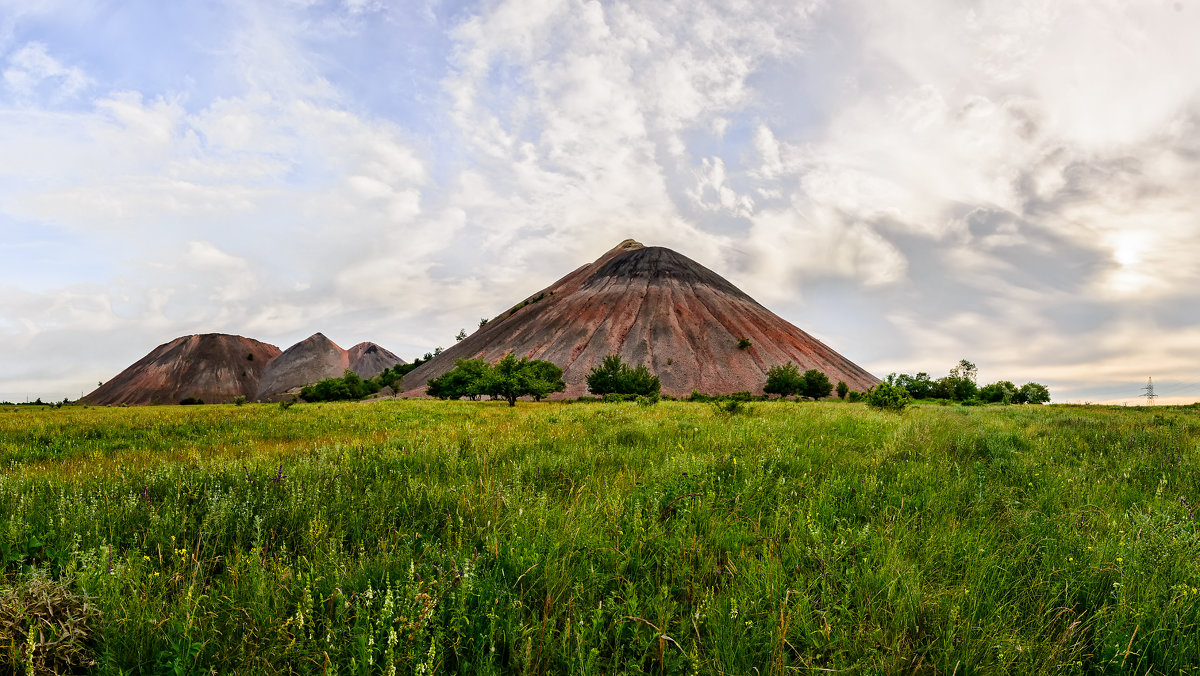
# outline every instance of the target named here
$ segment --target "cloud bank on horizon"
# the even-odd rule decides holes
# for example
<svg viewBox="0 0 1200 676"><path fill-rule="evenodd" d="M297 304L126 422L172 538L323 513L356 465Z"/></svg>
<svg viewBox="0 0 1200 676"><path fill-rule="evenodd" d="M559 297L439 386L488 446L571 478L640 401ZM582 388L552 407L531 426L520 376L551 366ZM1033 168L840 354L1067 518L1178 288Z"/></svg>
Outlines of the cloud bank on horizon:
<svg viewBox="0 0 1200 676"><path fill-rule="evenodd" d="M523 0L396 2L377 0L182 3L0 2L0 399L77 397L175 335L213 331L239 333L285 347L319 329L344 346L371 339L409 358L429 350L629 237L676 249L728 278L759 301L878 375L894 371L943 373L962 356L979 363L982 380L1044 381L1059 401L1131 398L1151 374L1164 394L1200 400L1200 268L1191 260L1200 249L1200 63L1200 2L878 0L656 1Z"/></svg>

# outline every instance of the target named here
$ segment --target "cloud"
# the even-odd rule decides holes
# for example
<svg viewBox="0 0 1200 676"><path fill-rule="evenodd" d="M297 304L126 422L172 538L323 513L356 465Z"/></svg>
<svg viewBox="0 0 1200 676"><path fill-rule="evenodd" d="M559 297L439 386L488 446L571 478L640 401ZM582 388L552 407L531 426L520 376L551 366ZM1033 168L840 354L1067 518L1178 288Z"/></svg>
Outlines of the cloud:
<svg viewBox="0 0 1200 676"><path fill-rule="evenodd" d="M0 276L0 332L33 355L34 345L66 346L84 332L106 347L198 330L232 330L286 343L321 329L347 342L373 338L401 351L422 351L596 256L626 237L673 247L720 272L783 315L874 370L943 371L961 356L979 362L983 377L1051 380L1078 397L1150 369L1200 373L1184 356L1194 325L1179 308L1200 307L1193 253L1200 243L1199 200L1190 189L1200 177L1200 52L1190 48L1200 11L1184 3L899 0L827 2L502 0L480 4L280 1L218 8L211 34L180 36L171 68L204 63L205 72L148 76L154 53L86 59L113 51L92 33L66 31L67 15L52 8L32 20L1 1L0 147L22 162L0 163L0 232L14 261ZM1170 334L1162 351L1139 338L1139 325ZM9 363L0 381L31 382L31 374ZM56 281L45 268L72 270L71 278ZM131 356L115 348L106 364Z"/></svg>
<svg viewBox="0 0 1200 676"><path fill-rule="evenodd" d="M75 97L91 85L91 80L81 68L70 66L66 66L48 53L46 45L36 42L29 42L9 56L7 65L3 72L3 79L8 90L20 101L28 101L39 95L44 95L54 102L58 102Z"/></svg>

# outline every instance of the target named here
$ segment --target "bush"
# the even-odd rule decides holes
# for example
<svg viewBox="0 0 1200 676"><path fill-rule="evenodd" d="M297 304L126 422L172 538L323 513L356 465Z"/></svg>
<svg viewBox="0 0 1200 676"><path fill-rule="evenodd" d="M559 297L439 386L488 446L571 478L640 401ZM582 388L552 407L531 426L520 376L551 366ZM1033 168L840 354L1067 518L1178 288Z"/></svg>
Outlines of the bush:
<svg viewBox="0 0 1200 676"><path fill-rule="evenodd" d="M180 405L202 405L205 403L202 399L194 397L187 397L179 401Z"/></svg>
<svg viewBox="0 0 1200 676"><path fill-rule="evenodd" d="M351 400L357 400L379 391L379 384L370 380L365 380L352 370L347 369L342 378L330 378L302 388L299 394L300 398L308 402Z"/></svg>
<svg viewBox="0 0 1200 676"><path fill-rule="evenodd" d="M234 398L233 402L235 406L244 406L247 402L247 398L243 395L239 395Z"/></svg>
<svg viewBox="0 0 1200 676"><path fill-rule="evenodd" d="M864 398L864 393L857 391L850 390L847 395L847 401L854 403L862 401Z"/></svg>
<svg viewBox="0 0 1200 676"><path fill-rule="evenodd" d="M870 407L882 410L895 411L902 411L911 401L911 397L905 388L886 382L881 382L866 393L865 398L866 402Z"/></svg>
<svg viewBox="0 0 1200 676"><path fill-rule="evenodd" d="M753 407L743 400L730 398L711 402L716 414L728 416L743 415L748 415L753 412Z"/></svg>
<svg viewBox="0 0 1200 676"><path fill-rule="evenodd" d="M742 350L747 349L752 346L752 342L746 338L741 338L738 342L738 348Z"/></svg>
<svg viewBox="0 0 1200 676"><path fill-rule="evenodd" d="M650 372L644 364L634 368L624 363L619 355L612 354L605 357L600 365L592 369L586 379L589 393L602 396L612 393L648 396L659 394L661 387L660 379Z"/></svg>
<svg viewBox="0 0 1200 676"><path fill-rule="evenodd" d="M91 655L91 646L99 613L86 597L76 594L59 582L52 581L41 575L36 574L9 588L0 590L0 637L0 673L73 673L94 665Z"/></svg>

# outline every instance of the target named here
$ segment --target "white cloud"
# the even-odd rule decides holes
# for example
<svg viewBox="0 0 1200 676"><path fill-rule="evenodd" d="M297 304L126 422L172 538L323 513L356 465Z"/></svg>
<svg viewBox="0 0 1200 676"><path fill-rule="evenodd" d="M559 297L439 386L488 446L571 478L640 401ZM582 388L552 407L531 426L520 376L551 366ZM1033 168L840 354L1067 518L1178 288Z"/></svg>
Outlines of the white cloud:
<svg viewBox="0 0 1200 676"><path fill-rule="evenodd" d="M74 97L91 85L91 80L81 68L70 66L66 66L47 52L46 45L38 42L29 42L9 56L7 67L3 70L3 79L8 89L20 100L29 100L43 92L52 100L59 101Z"/></svg>

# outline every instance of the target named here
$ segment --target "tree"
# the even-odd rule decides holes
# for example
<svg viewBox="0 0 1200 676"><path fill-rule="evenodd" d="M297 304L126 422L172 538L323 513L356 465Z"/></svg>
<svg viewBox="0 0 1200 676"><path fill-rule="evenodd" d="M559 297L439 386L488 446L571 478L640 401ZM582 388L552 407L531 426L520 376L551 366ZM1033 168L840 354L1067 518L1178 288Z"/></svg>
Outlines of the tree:
<svg viewBox="0 0 1200 676"><path fill-rule="evenodd" d="M983 387L979 391L979 398L986 403L999 403L1008 404L1014 402L1018 393L1017 387L1011 381L999 381Z"/></svg>
<svg viewBox="0 0 1200 676"><path fill-rule="evenodd" d="M527 358L518 359L510 352L494 366L491 376L486 385L486 393L507 400L510 406L514 406L518 397L531 396L538 400L553 392L561 391L565 389L561 368L549 362L535 360L531 361Z"/></svg>
<svg viewBox="0 0 1200 676"><path fill-rule="evenodd" d="M969 380L973 383L975 382L977 373L977 368L975 364L963 358L958 364L950 370L950 377Z"/></svg>
<svg viewBox="0 0 1200 676"><path fill-rule="evenodd" d="M766 383L763 388L764 394L778 394L781 398L797 394L801 391L804 383L803 377L794 363L789 360L786 364L773 366L768 369Z"/></svg>
<svg viewBox="0 0 1200 676"><path fill-rule="evenodd" d="M589 392L596 395L623 394L649 396L658 394L661 388L660 380L643 365L634 368L624 363L619 355L612 354L605 357L600 365L592 369L586 379Z"/></svg>
<svg viewBox="0 0 1200 676"><path fill-rule="evenodd" d="M833 390L833 386L830 380L822 371L815 369L809 369L803 375L803 384L799 393L804 396L814 399L820 399L829 396Z"/></svg>
<svg viewBox="0 0 1200 676"><path fill-rule="evenodd" d="M493 376L494 367L483 359L458 359L455 363L455 368L448 371L439 376L428 381L426 391L427 395L443 399L460 399L464 397L474 398L487 393L487 388Z"/></svg>
<svg viewBox="0 0 1200 676"><path fill-rule="evenodd" d="M835 390L839 399L846 399L849 389L848 385L843 381L839 381L836 386Z"/></svg>
<svg viewBox="0 0 1200 676"><path fill-rule="evenodd" d="M461 329L458 333L455 338L456 342L460 342L466 338L467 336L465 329Z"/></svg>
<svg viewBox="0 0 1200 676"><path fill-rule="evenodd" d="M1043 385L1033 382L1029 382L1022 386L1018 391L1015 400L1019 403L1041 404L1050 402L1050 394L1047 388Z"/></svg>
<svg viewBox="0 0 1200 676"><path fill-rule="evenodd" d="M486 325L489 321L487 318L481 318L479 321L479 327L481 328Z"/></svg>
<svg viewBox="0 0 1200 676"><path fill-rule="evenodd" d="M935 384L928 374L924 372L918 372L915 376L906 374L902 374L894 375L894 379L889 381L893 384L898 385L907 390L913 399L925 399L932 398Z"/></svg>
<svg viewBox="0 0 1200 676"><path fill-rule="evenodd" d="M539 360L529 361L530 389L529 393L537 402L554 392L560 392L565 390L565 383L562 369L549 361Z"/></svg>

